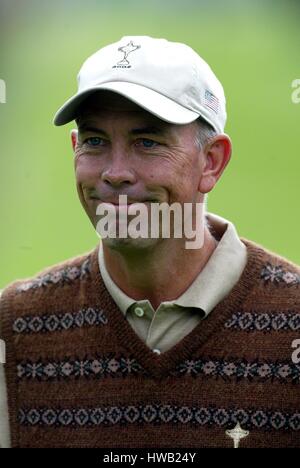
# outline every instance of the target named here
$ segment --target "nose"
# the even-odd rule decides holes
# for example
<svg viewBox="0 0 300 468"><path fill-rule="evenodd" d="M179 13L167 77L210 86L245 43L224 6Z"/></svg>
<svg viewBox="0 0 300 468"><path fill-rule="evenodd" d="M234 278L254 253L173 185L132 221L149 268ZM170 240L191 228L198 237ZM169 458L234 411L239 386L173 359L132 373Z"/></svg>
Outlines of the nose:
<svg viewBox="0 0 300 468"><path fill-rule="evenodd" d="M108 166L104 169L101 175L101 180L112 186L130 185L136 183L136 178L135 173L130 165L129 157L125 153L124 151L115 151L111 156L110 162Z"/></svg>

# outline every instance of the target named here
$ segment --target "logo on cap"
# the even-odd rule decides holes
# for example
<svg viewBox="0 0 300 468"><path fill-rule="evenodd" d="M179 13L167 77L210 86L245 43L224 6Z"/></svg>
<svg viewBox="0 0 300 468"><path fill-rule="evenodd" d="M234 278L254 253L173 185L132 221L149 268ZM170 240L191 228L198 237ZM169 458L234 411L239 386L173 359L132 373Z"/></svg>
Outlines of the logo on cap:
<svg viewBox="0 0 300 468"><path fill-rule="evenodd" d="M129 54L137 50L142 47L139 45L134 45L132 40L127 45L122 47L118 48L118 52L119 51L124 53L124 58L120 61L116 64L118 65L113 66L113 68L131 68L130 62L127 59Z"/></svg>

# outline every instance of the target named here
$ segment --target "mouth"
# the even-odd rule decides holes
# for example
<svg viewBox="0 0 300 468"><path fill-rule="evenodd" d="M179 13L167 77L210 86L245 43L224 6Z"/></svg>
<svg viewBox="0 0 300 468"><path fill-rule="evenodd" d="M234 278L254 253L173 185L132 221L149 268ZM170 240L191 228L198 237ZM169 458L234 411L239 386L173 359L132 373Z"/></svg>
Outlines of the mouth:
<svg viewBox="0 0 300 468"><path fill-rule="evenodd" d="M90 196L89 199L93 201L97 201L100 203L104 204L108 204L112 205L116 207L124 207L133 205L138 204L154 203L156 201L148 199L140 200L128 200L127 203L119 203L118 201L114 200L108 200L102 199L98 197Z"/></svg>

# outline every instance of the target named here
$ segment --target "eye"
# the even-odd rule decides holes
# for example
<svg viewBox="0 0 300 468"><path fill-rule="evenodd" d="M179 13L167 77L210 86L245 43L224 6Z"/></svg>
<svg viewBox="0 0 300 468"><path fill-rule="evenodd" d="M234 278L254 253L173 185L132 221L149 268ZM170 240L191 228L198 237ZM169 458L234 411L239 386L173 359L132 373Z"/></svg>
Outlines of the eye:
<svg viewBox="0 0 300 468"><path fill-rule="evenodd" d="M138 139L138 144L139 143L145 148L153 148L157 146L158 144L158 143L150 139L147 139L143 138L139 140Z"/></svg>
<svg viewBox="0 0 300 468"><path fill-rule="evenodd" d="M85 140L84 143L86 143L91 146L95 147L96 146L102 146L104 141L102 138L98 137L90 137Z"/></svg>

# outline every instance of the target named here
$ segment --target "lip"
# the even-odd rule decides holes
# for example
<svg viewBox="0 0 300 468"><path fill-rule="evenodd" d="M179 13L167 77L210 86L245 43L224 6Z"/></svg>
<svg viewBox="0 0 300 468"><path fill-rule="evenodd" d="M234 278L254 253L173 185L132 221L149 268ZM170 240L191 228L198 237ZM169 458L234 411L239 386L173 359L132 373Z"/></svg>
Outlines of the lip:
<svg viewBox="0 0 300 468"><path fill-rule="evenodd" d="M128 203L124 204L120 204L114 200L104 200L98 197L89 197L91 201L92 200L96 200L104 204L109 204L113 205L117 207L122 206L129 206L135 204L151 203L153 201L151 200L129 200Z"/></svg>

